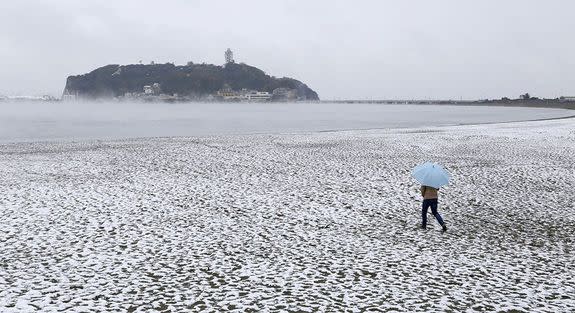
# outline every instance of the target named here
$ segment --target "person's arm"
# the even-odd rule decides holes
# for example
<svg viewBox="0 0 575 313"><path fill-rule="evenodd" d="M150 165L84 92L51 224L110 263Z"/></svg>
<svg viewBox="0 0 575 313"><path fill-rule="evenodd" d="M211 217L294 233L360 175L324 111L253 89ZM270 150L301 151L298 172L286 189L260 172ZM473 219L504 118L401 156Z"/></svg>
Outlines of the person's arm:
<svg viewBox="0 0 575 313"><path fill-rule="evenodd" d="M424 196L425 192L425 186L421 186L420 189L421 195Z"/></svg>

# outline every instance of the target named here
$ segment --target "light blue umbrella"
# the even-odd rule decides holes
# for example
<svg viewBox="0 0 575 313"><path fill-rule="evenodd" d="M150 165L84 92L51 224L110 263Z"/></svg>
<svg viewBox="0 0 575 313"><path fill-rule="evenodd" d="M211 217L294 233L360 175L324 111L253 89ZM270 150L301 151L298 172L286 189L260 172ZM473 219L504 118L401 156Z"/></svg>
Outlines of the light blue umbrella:
<svg viewBox="0 0 575 313"><path fill-rule="evenodd" d="M425 186L429 186L434 188L438 188L447 184L448 184L450 178L450 174L440 165L436 163L426 162L426 163L419 165L412 170L412 176L420 183Z"/></svg>

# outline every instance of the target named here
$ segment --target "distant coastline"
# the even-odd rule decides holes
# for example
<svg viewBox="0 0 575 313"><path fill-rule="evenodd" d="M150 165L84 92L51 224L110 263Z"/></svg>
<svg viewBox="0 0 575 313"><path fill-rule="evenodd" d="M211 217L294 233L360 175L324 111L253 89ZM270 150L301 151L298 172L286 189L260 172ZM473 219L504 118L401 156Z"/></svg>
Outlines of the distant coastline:
<svg viewBox="0 0 575 313"><path fill-rule="evenodd" d="M536 99L483 100L470 100L466 101L462 100L350 100L323 100L320 102L331 103L345 103L352 104L359 103L366 104L370 103L375 104L400 105L404 104L411 105L445 105L468 106L483 106L506 107L519 107L542 108L553 108L575 110L575 99L571 100L571 98L563 99L559 98L555 99L540 99L536 98Z"/></svg>

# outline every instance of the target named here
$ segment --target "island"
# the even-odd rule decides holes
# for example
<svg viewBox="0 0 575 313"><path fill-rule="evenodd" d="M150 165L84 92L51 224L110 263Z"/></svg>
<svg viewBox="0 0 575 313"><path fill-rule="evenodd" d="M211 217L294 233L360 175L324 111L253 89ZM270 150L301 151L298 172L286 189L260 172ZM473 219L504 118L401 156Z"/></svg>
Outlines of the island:
<svg viewBox="0 0 575 313"><path fill-rule="evenodd" d="M158 64L107 65L94 70L86 75L68 76L62 98L63 100L80 99L107 99L157 101L258 101L314 101L319 100L318 94L301 81L289 77L276 78L255 67L242 63L236 63L227 58L227 63L221 66L210 64L195 64L190 62L186 65L177 66L172 63Z"/></svg>

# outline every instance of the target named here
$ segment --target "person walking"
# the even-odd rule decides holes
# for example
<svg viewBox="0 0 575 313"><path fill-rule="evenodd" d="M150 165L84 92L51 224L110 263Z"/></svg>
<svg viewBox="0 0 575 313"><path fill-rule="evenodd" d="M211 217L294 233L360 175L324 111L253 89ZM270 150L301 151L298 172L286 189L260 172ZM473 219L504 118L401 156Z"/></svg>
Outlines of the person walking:
<svg viewBox="0 0 575 313"><path fill-rule="evenodd" d="M436 188L428 186L422 185L420 188L421 194L423 198L422 211L422 223L421 225L422 229L426 229L427 223L427 213L430 206L432 213L435 218L436 218L438 222L442 227L443 232L447 231L446 225L441 216L438 212L437 207L438 209L438 198L439 188Z"/></svg>

